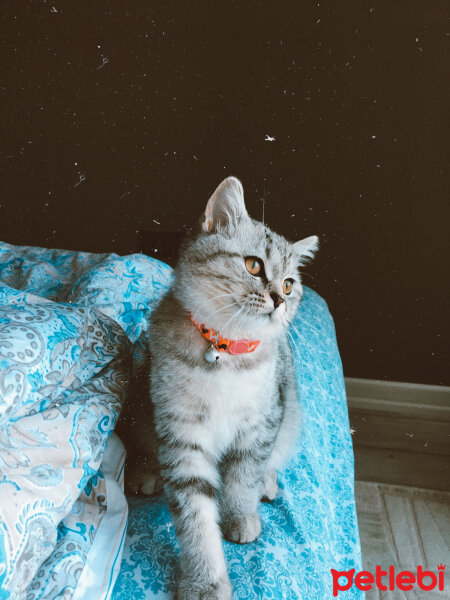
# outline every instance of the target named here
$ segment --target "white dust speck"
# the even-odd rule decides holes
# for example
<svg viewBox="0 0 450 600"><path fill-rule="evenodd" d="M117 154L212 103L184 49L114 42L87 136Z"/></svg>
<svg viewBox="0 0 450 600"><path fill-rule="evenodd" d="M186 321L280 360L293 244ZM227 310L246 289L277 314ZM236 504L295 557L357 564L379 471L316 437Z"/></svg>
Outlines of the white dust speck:
<svg viewBox="0 0 450 600"><path fill-rule="evenodd" d="M51 12L56 13L58 12L56 8L53 6L52 5Z"/></svg>
<svg viewBox="0 0 450 600"><path fill-rule="evenodd" d="M102 63L97 67L97 71L98 70L102 68L109 62L109 58L102 56Z"/></svg>
<svg viewBox="0 0 450 600"><path fill-rule="evenodd" d="M160 222L154 219L152 219L154 223L155 223L159 225L160 225Z"/></svg>
<svg viewBox="0 0 450 600"><path fill-rule="evenodd" d="M79 178L78 182L75 183L74 187L80 186L79 185L83 182L84 182L86 178L84 174L80 173L79 174Z"/></svg>
<svg viewBox="0 0 450 600"><path fill-rule="evenodd" d="M376 135L372 135L372 137L371 135L372 139L376 139Z"/></svg>
<svg viewBox="0 0 450 600"><path fill-rule="evenodd" d="M267 141L272 142L276 140L276 138L271 136L267 134L266 133L265 141Z"/></svg>
<svg viewBox="0 0 450 600"><path fill-rule="evenodd" d="M356 432L356 428L351 427L350 430L351 435L354 435Z"/></svg>
<svg viewBox="0 0 450 600"><path fill-rule="evenodd" d="M414 433L406 433L405 436L410 438L414 437Z"/></svg>

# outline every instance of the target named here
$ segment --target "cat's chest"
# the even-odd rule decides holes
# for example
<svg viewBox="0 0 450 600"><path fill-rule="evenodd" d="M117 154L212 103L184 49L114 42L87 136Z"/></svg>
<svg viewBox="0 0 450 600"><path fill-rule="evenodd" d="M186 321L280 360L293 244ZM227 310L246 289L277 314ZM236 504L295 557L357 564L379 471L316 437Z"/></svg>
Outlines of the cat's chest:
<svg viewBox="0 0 450 600"><path fill-rule="evenodd" d="M271 373L267 373L267 367L264 369L256 369L249 372L231 372L225 371L214 373L208 373L205 379L201 394L205 400L209 403L213 411L215 406L218 411L231 409L239 411L244 410L250 411L263 406L265 397L264 390L270 387Z"/></svg>
<svg viewBox="0 0 450 600"><path fill-rule="evenodd" d="M210 436L217 441L220 437L224 444L230 443L238 433L253 430L265 417L270 411L274 400L274 375L272 365L265 365L259 369L255 369L250 372L227 372L209 373L199 394L204 410L205 419L203 426Z"/></svg>

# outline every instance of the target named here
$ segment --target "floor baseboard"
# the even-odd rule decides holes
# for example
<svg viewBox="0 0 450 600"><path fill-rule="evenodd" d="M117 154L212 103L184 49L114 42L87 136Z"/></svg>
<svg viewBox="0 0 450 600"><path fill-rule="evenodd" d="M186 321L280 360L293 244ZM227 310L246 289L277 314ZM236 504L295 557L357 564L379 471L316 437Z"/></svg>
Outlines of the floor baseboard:
<svg viewBox="0 0 450 600"><path fill-rule="evenodd" d="M358 480L392 484L413 486L450 492L450 387L423 385L417 384L346 378L346 384L351 427L354 431L353 438L355 453L355 475Z"/></svg>

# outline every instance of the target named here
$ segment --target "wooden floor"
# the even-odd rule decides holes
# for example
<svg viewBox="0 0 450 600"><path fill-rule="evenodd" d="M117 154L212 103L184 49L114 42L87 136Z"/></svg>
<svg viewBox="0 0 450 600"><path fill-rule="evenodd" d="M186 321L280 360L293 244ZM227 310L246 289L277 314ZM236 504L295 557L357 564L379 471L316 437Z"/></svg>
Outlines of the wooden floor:
<svg viewBox="0 0 450 600"><path fill-rule="evenodd" d="M360 532L364 569L374 573L376 565L380 565L384 570L390 565L394 565L397 572L401 570L417 571L417 564L437 574L437 565L442 563L447 565L445 591L422 591L417 588L407 592L398 591L384 592L374 589L366 593L367 600L439 600L450 599L450 549L450 493L407 487L356 481L356 502Z"/></svg>

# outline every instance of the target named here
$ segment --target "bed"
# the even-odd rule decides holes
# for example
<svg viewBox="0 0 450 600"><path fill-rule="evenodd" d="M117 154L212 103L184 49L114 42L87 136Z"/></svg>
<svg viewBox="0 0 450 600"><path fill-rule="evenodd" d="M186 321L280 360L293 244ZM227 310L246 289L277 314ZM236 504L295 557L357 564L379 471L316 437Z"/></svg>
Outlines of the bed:
<svg viewBox="0 0 450 600"><path fill-rule="evenodd" d="M163 494L152 498L125 497L123 490L125 450L114 429L131 381L146 365L144 338L150 312L172 283L172 271L166 264L141 254L122 256L14 246L0 242L0 600L70 600L140 600L173 598L178 548L172 521ZM296 380L304 427L292 459L279 479L280 492L274 502L261 504L262 534L254 543L242 546L223 541L235 598L327 600L332 598L332 570L361 570L360 546L354 500L353 455L342 369L332 318L323 299L307 287L291 331L295 356ZM364 593L352 587L343 597L362 598Z"/></svg>

